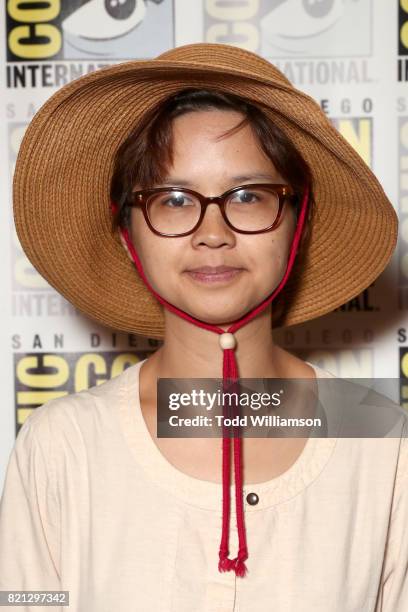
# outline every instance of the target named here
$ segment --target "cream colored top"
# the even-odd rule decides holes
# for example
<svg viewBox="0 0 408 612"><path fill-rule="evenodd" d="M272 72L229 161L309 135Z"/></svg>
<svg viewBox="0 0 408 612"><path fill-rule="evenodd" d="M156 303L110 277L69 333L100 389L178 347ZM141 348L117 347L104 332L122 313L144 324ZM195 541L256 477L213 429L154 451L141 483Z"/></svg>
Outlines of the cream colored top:
<svg viewBox="0 0 408 612"><path fill-rule="evenodd" d="M408 438L309 438L300 456L286 472L267 482L244 486L245 520L249 554L246 578L236 577L233 572L219 573L217 565L221 531L222 484L193 478L175 468L162 454L149 434L139 404L139 362L105 384L48 402L33 412L21 428L10 456L0 508L0 590L69 590L70 608L17 607L21 610L69 610L73 612L356 612L408 612ZM230 558L236 554L238 544L233 483L231 495ZM245 499L252 490L259 495L258 505L249 505ZM314 366L318 377L334 377L330 373ZM403 414L398 427L406 427L407 419ZM328 398L319 398L324 405Z"/></svg>

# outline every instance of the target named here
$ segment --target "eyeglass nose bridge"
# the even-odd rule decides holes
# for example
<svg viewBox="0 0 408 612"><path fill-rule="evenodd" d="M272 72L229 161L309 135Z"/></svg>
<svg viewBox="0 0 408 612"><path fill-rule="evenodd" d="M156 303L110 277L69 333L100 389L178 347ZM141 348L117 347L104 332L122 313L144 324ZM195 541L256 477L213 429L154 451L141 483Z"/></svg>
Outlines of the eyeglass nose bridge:
<svg viewBox="0 0 408 612"><path fill-rule="evenodd" d="M228 220L226 216L225 209L225 200L223 196L211 196L207 197L202 195L200 199L201 207L201 211L200 218L195 229L198 229L201 225L204 219L207 208L210 204L218 204L223 219L226 224L230 227L232 227Z"/></svg>
<svg viewBox="0 0 408 612"><path fill-rule="evenodd" d="M211 196L209 197L202 197L201 202L204 209L206 209L208 205L213 203L217 204L221 207L223 206L224 202L224 198L221 196Z"/></svg>

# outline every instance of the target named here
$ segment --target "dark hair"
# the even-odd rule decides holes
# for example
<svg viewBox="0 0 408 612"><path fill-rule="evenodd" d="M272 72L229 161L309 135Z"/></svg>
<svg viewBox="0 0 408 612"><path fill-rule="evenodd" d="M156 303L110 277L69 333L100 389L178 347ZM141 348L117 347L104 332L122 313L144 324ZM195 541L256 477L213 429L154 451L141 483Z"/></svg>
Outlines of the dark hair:
<svg viewBox="0 0 408 612"><path fill-rule="evenodd" d="M265 154L269 157L278 171L294 190L299 202L306 184L312 189L312 179L309 166L283 131L266 116L260 108L238 96L217 91L198 89L187 89L167 99L157 107L134 129L116 151L110 194L111 200L117 203L118 209L113 218L113 227L128 227L130 219L130 208L124 205L130 198L133 187L137 182L142 188L148 188L162 181L168 168L173 163L173 145L172 122L176 117L189 112L217 109L222 110L233 110L241 113L245 116L238 124L220 136L230 135L249 123L257 137ZM309 221L312 208L309 204Z"/></svg>
<svg viewBox="0 0 408 612"><path fill-rule="evenodd" d="M263 111L261 106L246 100L242 97L216 90L188 88L166 99L149 112L121 144L116 152L111 183L110 198L119 206L112 220L113 232L119 227L129 227L130 219L130 208L124 204L129 201L135 184L139 184L142 189L151 187L163 181L169 167L173 162L173 137L172 122L176 117L189 112L212 110L224 110L241 112L244 116L238 124L221 135L220 139L229 135L249 124L258 140L264 152L284 179L294 190L297 196L296 215L306 184L310 191L307 219L302 234L297 257L301 257L309 237L309 228L314 210L312 175L309 166L288 137Z"/></svg>

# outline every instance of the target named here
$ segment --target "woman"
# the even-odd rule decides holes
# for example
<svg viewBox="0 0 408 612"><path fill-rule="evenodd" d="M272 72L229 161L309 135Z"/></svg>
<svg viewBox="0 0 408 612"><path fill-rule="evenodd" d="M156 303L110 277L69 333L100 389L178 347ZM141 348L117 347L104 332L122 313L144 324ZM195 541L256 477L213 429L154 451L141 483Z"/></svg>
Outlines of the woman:
<svg viewBox="0 0 408 612"><path fill-rule="evenodd" d="M403 611L408 603L406 575L408 539L404 525L408 517L408 452L404 435L407 417L401 412L395 437L386 440L331 438L248 438L242 446L239 436L222 440L210 438L157 438L157 379L168 378L223 378L225 384L238 378L305 378L315 382L331 375L274 345L271 324L294 324L330 311L368 286L385 267L396 244L397 218L376 178L330 124L315 102L294 88L272 65L251 53L223 45L196 44L175 49L150 62L127 62L78 79L51 96L30 125L20 149L14 180L14 206L17 231L27 255L43 276L83 312L111 327L165 339L161 349L104 384L46 404L29 417L20 432L10 460L0 512L0 588L66 589L73 610L251 610ZM230 443L234 446L235 512L230 498ZM333 398L318 395L326 409ZM346 245L349 260L343 265Z"/></svg>

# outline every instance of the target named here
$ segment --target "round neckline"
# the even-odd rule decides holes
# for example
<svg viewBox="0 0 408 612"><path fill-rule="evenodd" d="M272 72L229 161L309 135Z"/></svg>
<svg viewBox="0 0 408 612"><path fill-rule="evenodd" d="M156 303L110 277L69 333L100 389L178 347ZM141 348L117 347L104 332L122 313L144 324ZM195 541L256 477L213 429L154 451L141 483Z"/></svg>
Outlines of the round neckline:
<svg viewBox="0 0 408 612"><path fill-rule="evenodd" d="M133 455L152 481L185 504L221 513L222 503L222 483L199 479L182 472L165 457L155 443L149 431L141 410L139 387L141 367L147 358L127 368L123 373L124 383L120 389L120 419L124 436ZM297 495L316 479L324 468L330 457L337 441L336 437L319 438L309 437L302 451L291 466L285 472L270 480L252 484L244 482L243 489L244 500L251 491L258 495L259 500L256 505L244 504L245 512L252 513L282 503ZM306 361L315 371L318 385L319 377L334 377L334 375ZM235 496L235 485L233 477L230 489L232 501ZM231 516L235 515L235 504L231 503ZM324 406L326 402L322 399L319 386L319 400Z"/></svg>

